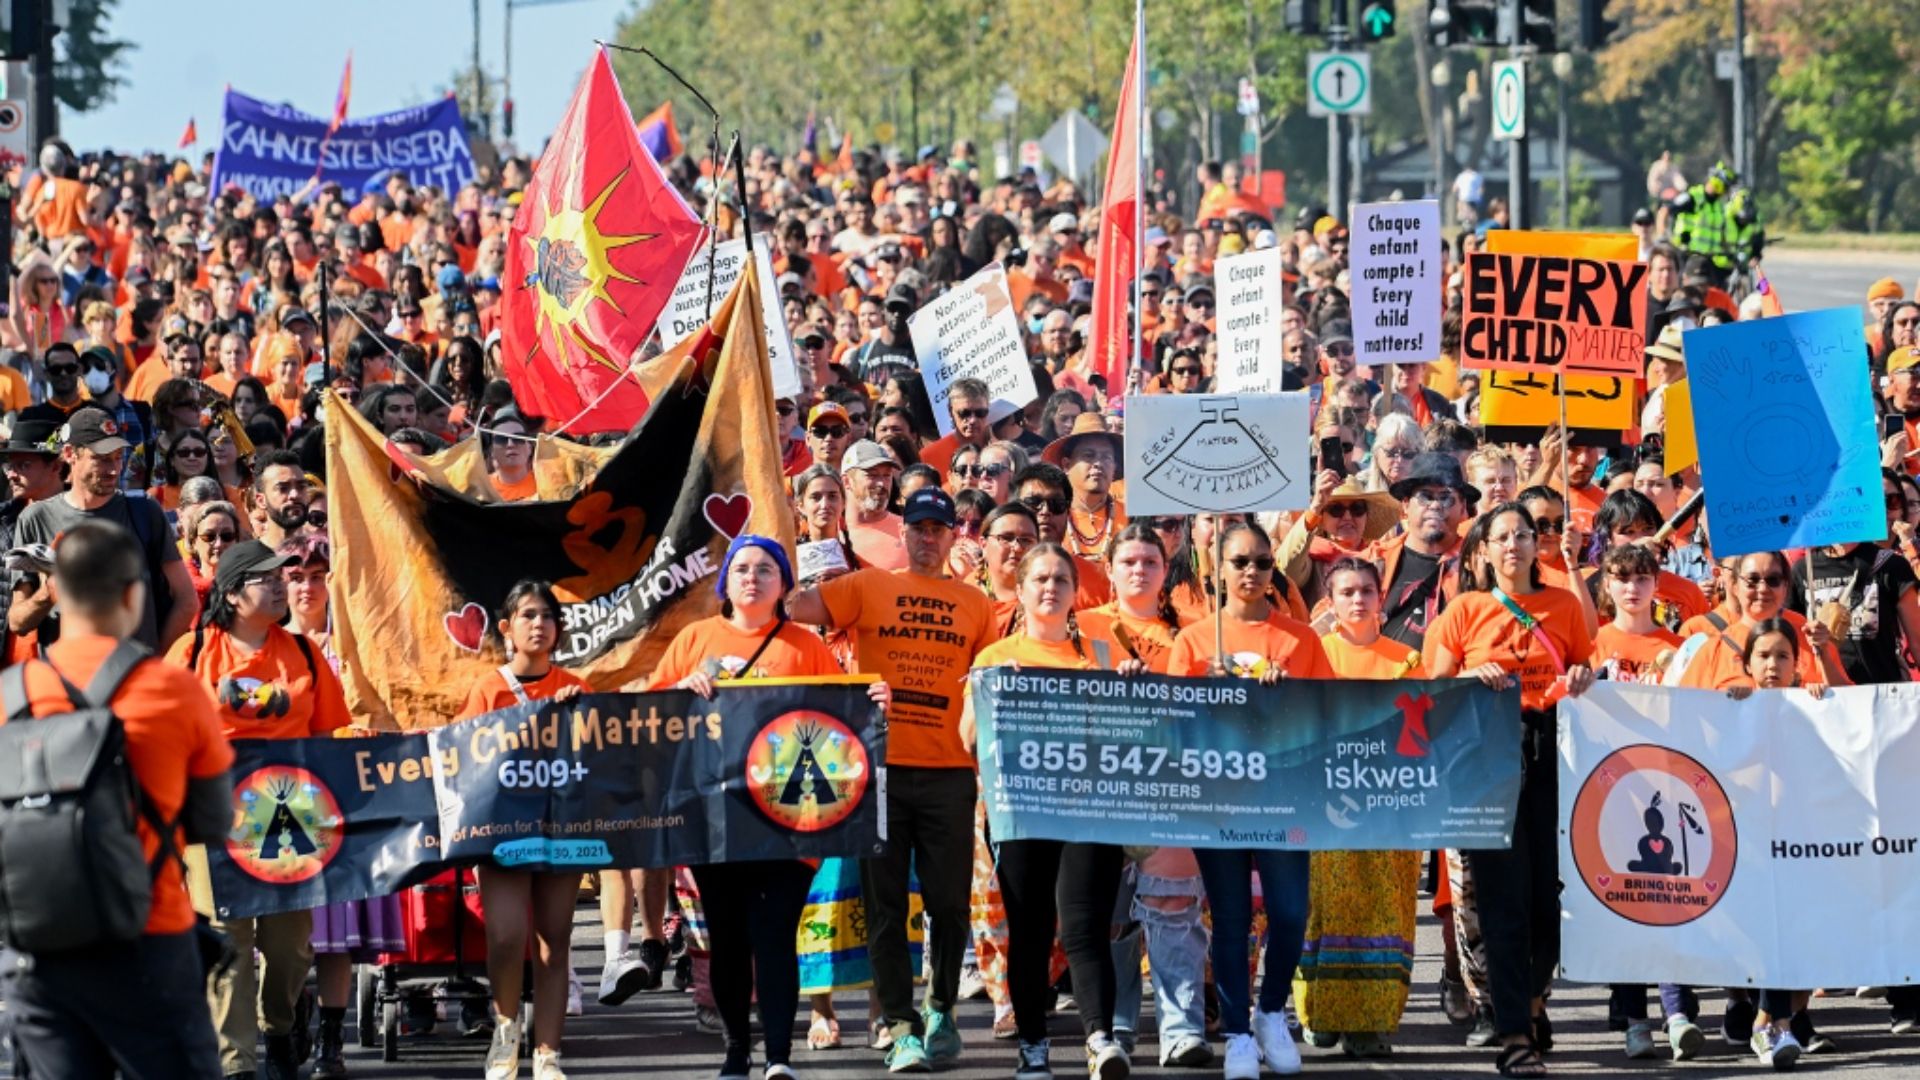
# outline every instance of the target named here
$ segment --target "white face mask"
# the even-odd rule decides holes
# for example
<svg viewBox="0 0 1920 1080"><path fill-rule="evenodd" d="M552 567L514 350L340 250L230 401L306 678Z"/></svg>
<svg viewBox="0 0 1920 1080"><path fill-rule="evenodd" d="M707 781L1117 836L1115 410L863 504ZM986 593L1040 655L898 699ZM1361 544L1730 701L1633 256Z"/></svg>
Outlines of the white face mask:
<svg viewBox="0 0 1920 1080"><path fill-rule="evenodd" d="M97 396L107 392L112 386L112 374L104 369L90 369L85 376L85 384L90 394Z"/></svg>

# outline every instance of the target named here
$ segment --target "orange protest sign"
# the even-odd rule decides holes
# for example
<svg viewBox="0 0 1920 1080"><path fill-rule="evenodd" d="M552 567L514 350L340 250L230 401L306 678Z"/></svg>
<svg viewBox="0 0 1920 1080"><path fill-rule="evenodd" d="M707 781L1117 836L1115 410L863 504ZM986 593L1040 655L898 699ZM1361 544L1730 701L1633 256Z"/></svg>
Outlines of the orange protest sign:
<svg viewBox="0 0 1920 1080"><path fill-rule="evenodd" d="M1561 377L1542 373L1493 370L1483 380L1480 401L1481 421L1487 428L1542 428L1558 426L1560 415L1556 384ZM1612 376L1569 375L1565 378L1567 427L1577 430L1624 431L1635 426L1636 386L1633 379Z"/></svg>
<svg viewBox="0 0 1920 1080"><path fill-rule="evenodd" d="M1698 463L1699 457L1690 392L1690 380L1682 379L1668 385L1664 393L1665 430L1664 435L1664 469L1669 476Z"/></svg>
<svg viewBox="0 0 1920 1080"><path fill-rule="evenodd" d="M1489 230L1482 250L1498 254L1575 257L1630 262L1638 260L1638 240L1630 234L1608 234L1514 230Z"/></svg>
<svg viewBox="0 0 1920 1080"><path fill-rule="evenodd" d="M1516 255L1479 252L1468 259L1466 313L1462 336L1461 366L1467 368L1641 376L1646 324L1646 264L1563 255Z"/></svg>

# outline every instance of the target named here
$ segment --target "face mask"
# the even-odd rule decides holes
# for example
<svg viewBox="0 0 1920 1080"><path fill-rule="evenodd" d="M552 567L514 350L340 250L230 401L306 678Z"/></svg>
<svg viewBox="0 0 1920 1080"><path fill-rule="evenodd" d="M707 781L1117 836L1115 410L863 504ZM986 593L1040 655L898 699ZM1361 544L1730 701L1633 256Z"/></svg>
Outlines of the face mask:
<svg viewBox="0 0 1920 1080"><path fill-rule="evenodd" d="M1044 319L1039 317L1029 319L1029 329L1031 334L1038 335L1043 332L1043 327Z"/></svg>
<svg viewBox="0 0 1920 1080"><path fill-rule="evenodd" d="M111 388L112 382L111 372L101 369L92 369L85 374L85 384L90 394L97 396L106 392Z"/></svg>

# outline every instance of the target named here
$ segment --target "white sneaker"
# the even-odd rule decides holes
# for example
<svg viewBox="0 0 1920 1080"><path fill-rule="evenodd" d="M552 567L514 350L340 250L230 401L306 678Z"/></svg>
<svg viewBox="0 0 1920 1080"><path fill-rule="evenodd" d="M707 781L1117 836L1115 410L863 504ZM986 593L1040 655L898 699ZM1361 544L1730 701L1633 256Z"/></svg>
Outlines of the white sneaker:
<svg viewBox="0 0 1920 1080"><path fill-rule="evenodd" d="M576 972L569 971L568 993L565 1011L565 1016L576 1017L584 1015L583 988Z"/></svg>
<svg viewBox="0 0 1920 1080"><path fill-rule="evenodd" d="M798 1080L797 1074L788 1063L773 1063L765 1066L763 1072L763 1080Z"/></svg>
<svg viewBox="0 0 1920 1080"><path fill-rule="evenodd" d="M1259 1048L1252 1034L1232 1034L1226 1036L1223 1074L1224 1080L1259 1080L1261 1059Z"/></svg>
<svg viewBox="0 0 1920 1080"><path fill-rule="evenodd" d="M516 1080L519 1069L522 1027L518 1018L496 1017L493 1038L488 1051L485 1064L485 1080Z"/></svg>
<svg viewBox="0 0 1920 1080"><path fill-rule="evenodd" d="M1252 1030L1263 1060L1268 1068L1281 1075L1298 1074L1302 1068L1301 1056L1287 1025L1285 1012L1256 1011L1252 1021Z"/></svg>
<svg viewBox="0 0 1920 1080"><path fill-rule="evenodd" d="M640 991L648 980L648 970L645 964L629 952L608 958L600 978L598 1000L602 1005L617 1006Z"/></svg>
<svg viewBox="0 0 1920 1080"><path fill-rule="evenodd" d="M536 1049L534 1053L533 1080L567 1080L566 1076L559 1066L560 1052L556 1050Z"/></svg>

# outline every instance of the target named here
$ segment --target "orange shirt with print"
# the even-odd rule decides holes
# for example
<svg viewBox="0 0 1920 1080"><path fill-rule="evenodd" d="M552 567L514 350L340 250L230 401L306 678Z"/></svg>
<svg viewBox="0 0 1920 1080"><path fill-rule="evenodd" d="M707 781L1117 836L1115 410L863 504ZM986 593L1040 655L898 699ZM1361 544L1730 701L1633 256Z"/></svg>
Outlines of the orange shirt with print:
<svg viewBox="0 0 1920 1080"><path fill-rule="evenodd" d="M1269 666L1278 666L1286 677L1330 679L1336 677L1320 638L1308 624L1273 610L1265 621L1251 622L1228 615L1223 620L1228 675L1256 677ZM1210 674L1215 655L1215 627L1210 620L1186 626L1176 638L1167 667L1168 674L1179 676L1201 676Z"/></svg>
<svg viewBox="0 0 1920 1080"><path fill-rule="evenodd" d="M168 662L187 669L197 635L203 639L198 658L189 668L212 693L218 718L226 737L233 739L286 739L325 735L350 723L342 685L318 647L307 641L305 653L295 636L279 626L270 628L261 649L249 652L225 631L211 626L179 638L165 655Z"/></svg>
<svg viewBox="0 0 1920 1080"><path fill-rule="evenodd" d="M1678 685L1697 688L1720 689L1737 686L1752 686L1753 682L1746 670L1743 656L1750 631L1737 616L1730 617L1723 607L1713 612L1726 623L1725 630L1717 629L1705 615L1689 620L1679 631L1683 640L1698 634L1705 634L1705 640L1680 677ZM1795 628L1798 658L1796 672L1801 684L1852 685L1844 676L1838 683L1830 679L1805 632L1806 617L1796 612L1784 609L1780 615Z"/></svg>
<svg viewBox="0 0 1920 1080"><path fill-rule="evenodd" d="M520 698L497 669L488 672L471 690L459 714L454 718L456 722L520 704ZM566 687L579 687L582 692L590 692L591 688L584 679L556 665L550 667L546 674L537 679L520 679L520 686L529 700L549 700Z"/></svg>
<svg viewBox="0 0 1920 1080"><path fill-rule="evenodd" d="M1428 629L1424 639L1423 660L1429 670L1435 669L1436 650L1443 648L1455 658L1462 673L1490 662L1498 664L1520 681L1522 708L1545 711L1565 692L1556 681L1568 665L1584 663L1592 654L1593 646L1579 601L1564 589L1544 587L1531 593L1510 598L1538 622L1538 628L1553 644L1552 653L1533 631L1528 630L1491 592L1467 592L1455 597Z"/></svg>
<svg viewBox="0 0 1920 1080"><path fill-rule="evenodd" d="M833 627L857 629L859 672L880 677L893 687L887 764L922 767L973 767L973 758L962 744L957 730L966 673L978 651L996 638L988 599L975 587L957 580L867 568L827 581L817 589Z"/></svg>
<svg viewBox="0 0 1920 1080"><path fill-rule="evenodd" d="M1670 653L1681 645L1682 639L1672 631L1657 626L1651 633L1639 634L1627 632L1610 623L1601 627L1595 636L1590 665L1597 677L1620 683L1660 684L1664 670L1658 659L1662 653Z"/></svg>
<svg viewBox="0 0 1920 1080"><path fill-rule="evenodd" d="M716 615L685 626L668 645L647 684L650 691L670 688L689 675L704 669L710 660L719 664L714 678L732 680L793 677L836 676L844 674L829 647L812 629L784 620L769 641L773 626L746 633L732 626L725 617ZM754 658L752 671L744 670L749 657Z"/></svg>
<svg viewBox="0 0 1920 1080"><path fill-rule="evenodd" d="M231 767L235 758L204 686L191 674L174 666L153 662L140 664L123 682L111 704L124 728L129 762L144 793L162 819L177 819L185 805L188 781L214 778ZM196 921L177 859L164 862L155 883L146 934L178 934L189 930ZM48 659L69 682L84 688L117 645L116 639L94 635L69 635L48 648ZM45 664L34 664L26 670L26 691L34 716L71 711L72 703L55 672ZM158 838L143 817L136 825L144 853L149 859L158 851Z"/></svg>
<svg viewBox="0 0 1920 1080"><path fill-rule="evenodd" d="M1425 673L1421 653L1407 644L1382 636L1365 646L1352 643L1336 631L1323 635L1321 640L1336 677L1346 679L1387 680L1425 678Z"/></svg>

